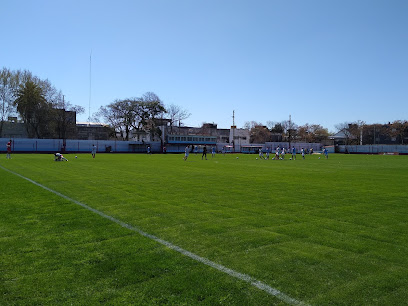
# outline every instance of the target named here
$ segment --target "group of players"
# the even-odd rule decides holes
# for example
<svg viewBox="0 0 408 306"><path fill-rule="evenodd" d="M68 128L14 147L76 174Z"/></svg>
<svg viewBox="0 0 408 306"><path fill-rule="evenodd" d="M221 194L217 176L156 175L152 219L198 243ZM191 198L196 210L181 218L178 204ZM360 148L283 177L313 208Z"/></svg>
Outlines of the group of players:
<svg viewBox="0 0 408 306"><path fill-rule="evenodd" d="M189 145L185 147L185 154L183 158L184 162L185 161L188 159L190 152L194 152L197 156L198 152L198 146L191 145L191 149ZM202 152L202 161L203 159L207 160L207 148L208 147L204 146ZM212 158L215 156L216 152L216 148L213 146L211 149Z"/></svg>
<svg viewBox="0 0 408 306"><path fill-rule="evenodd" d="M278 146L275 151L275 156L271 160L284 160L287 153L288 153L289 149L281 148ZM188 159L190 152L198 153L198 147L193 147L187 146L185 149L185 153L183 159L185 161ZM265 155L262 149L259 149L259 158L262 159L269 160L270 157L269 148L266 146ZM292 154L290 160L296 160L297 149L293 147L290 153ZM207 146L203 146L202 159L207 160ZM305 159L305 155L307 154L306 149L301 148L300 153L303 159ZM328 159L328 150L324 147L323 153L325 158ZM212 157L214 157L216 153L216 148L213 146L211 150ZM313 155L313 148L311 148L308 153Z"/></svg>
<svg viewBox="0 0 408 306"><path fill-rule="evenodd" d="M287 153L291 151L291 156L290 160L296 160L296 157L297 151L295 147L292 147L292 150L286 149L283 147L281 148L278 146L275 151L275 156L271 159L274 160L284 160ZM265 155L264 157L264 153L262 149L259 149L259 158L262 159L269 160L270 155L269 152L269 148L267 147L266 146ZM302 148L301 147L300 153L302 157L302 159L305 159L305 155L307 154L306 149ZM324 147L323 153L326 159L328 159L328 150ZM308 153L311 155L313 154L313 148L311 148Z"/></svg>

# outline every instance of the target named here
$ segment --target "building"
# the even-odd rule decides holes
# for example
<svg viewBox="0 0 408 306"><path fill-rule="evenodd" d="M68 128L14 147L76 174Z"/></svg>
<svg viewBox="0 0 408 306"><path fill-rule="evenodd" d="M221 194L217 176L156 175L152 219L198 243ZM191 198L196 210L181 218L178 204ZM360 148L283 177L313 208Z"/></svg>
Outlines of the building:
<svg viewBox="0 0 408 306"><path fill-rule="evenodd" d="M108 124L96 123L78 123L76 124L77 134L77 138L75 139L82 140L109 140L112 133L112 131Z"/></svg>

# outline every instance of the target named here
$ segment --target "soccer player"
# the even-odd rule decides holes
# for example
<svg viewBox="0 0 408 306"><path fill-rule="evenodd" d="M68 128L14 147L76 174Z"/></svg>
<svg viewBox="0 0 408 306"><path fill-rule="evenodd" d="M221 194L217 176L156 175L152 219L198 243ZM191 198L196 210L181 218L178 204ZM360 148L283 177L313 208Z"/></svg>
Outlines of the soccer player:
<svg viewBox="0 0 408 306"><path fill-rule="evenodd" d="M262 149L260 147L259 152L259 158L261 159L265 159L263 153Z"/></svg>
<svg viewBox="0 0 408 306"><path fill-rule="evenodd" d="M280 160L279 159L280 150L279 146L276 148L275 155L274 159Z"/></svg>
<svg viewBox="0 0 408 306"><path fill-rule="evenodd" d="M95 158L96 153L96 149L97 149L96 145L93 144L92 147L92 152L91 153L93 158Z"/></svg>
<svg viewBox="0 0 408 306"><path fill-rule="evenodd" d="M292 159L295 160L296 160L296 149L294 146L292 149Z"/></svg>
<svg viewBox="0 0 408 306"><path fill-rule="evenodd" d="M212 153L211 151L212 155L212 159L215 155L216 153L216 150L214 146L212 148Z"/></svg>
<svg viewBox="0 0 408 306"><path fill-rule="evenodd" d="M324 148L323 153L324 151L324 156L325 156L327 160L328 158L328 152L327 148Z"/></svg>
<svg viewBox="0 0 408 306"><path fill-rule="evenodd" d="M204 156L207 161L207 149L205 145L203 149L202 160L203 160Z"/></svg>
<svg viewBox="0 0 408 306"><path fill-rule="evenodd" d="M11 146L12 140L11 140L7 143L6 148L7 146L7 152L6 159L11 159Z"/></svg>
<svg viewBox="0 0 408 306"><path fill-rule="evenodd" d="M185 155L183 159L184 160L186 161L188 159L189 153L189 146L186 146L185 151Z"/></svg>
<svg viewBox="0 0 408 306"><path fill-rule="evenodd" d="M68 159L67 159L60 153L55 153L54 156L54 160L57 161L68 161Z"/></svg>
<svg viewBox="0 0 408 306"><path fill-rule="evenodd" d="M305 152L304 148L301 148L301 154L303 159L305 159Z"/></svg>
<svg viewBox="0 0 408 306"><path fill-rule="evenodd" d="M266 147L266 159L269 160L269 147Z"/></svg>
<svg viewBox="0 0 408 306"><path fill-rule="evenodd" d="M285 156L285 152L286 154L285 149L283 146L282 150L281 155L282 160L284 160Z"/></svg>

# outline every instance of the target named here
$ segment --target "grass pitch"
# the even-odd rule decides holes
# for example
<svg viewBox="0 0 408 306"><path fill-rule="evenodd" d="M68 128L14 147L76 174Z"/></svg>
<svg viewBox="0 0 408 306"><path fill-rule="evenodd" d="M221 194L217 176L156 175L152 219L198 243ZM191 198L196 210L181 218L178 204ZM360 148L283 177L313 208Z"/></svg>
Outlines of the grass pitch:
<svg viewBox="0 0 408 306"><path fill-rule="evenodd" d="M219 155L202 161L200 155L191 154L186 162L181 155L98 154L93 161L90 154L79 154L77 159L67 154L68 162L53 162L53 155L13 155L11 160L1 159L0 165L113 217L219 264L253 277L299 301L310 304L404 304L408 299L408 156L332 155L326 160L315 155L293 161L256 160L256 155ZM0 168L0 304L143 304L264 305L283 304L280 300L244 282L188 258Z"/></svg>

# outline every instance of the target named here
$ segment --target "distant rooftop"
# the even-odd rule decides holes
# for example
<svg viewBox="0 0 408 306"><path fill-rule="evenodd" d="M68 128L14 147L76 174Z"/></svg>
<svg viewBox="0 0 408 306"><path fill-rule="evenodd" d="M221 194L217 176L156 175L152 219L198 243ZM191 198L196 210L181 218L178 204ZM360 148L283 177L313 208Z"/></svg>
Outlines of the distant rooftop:
<svg viewBox="0 0 408 306"><path fill-rule="evenodd" d="M76 125L83 126L92 126L97 127L106 126L110 126L107 124L95 122L76 122Z"/></svg>

